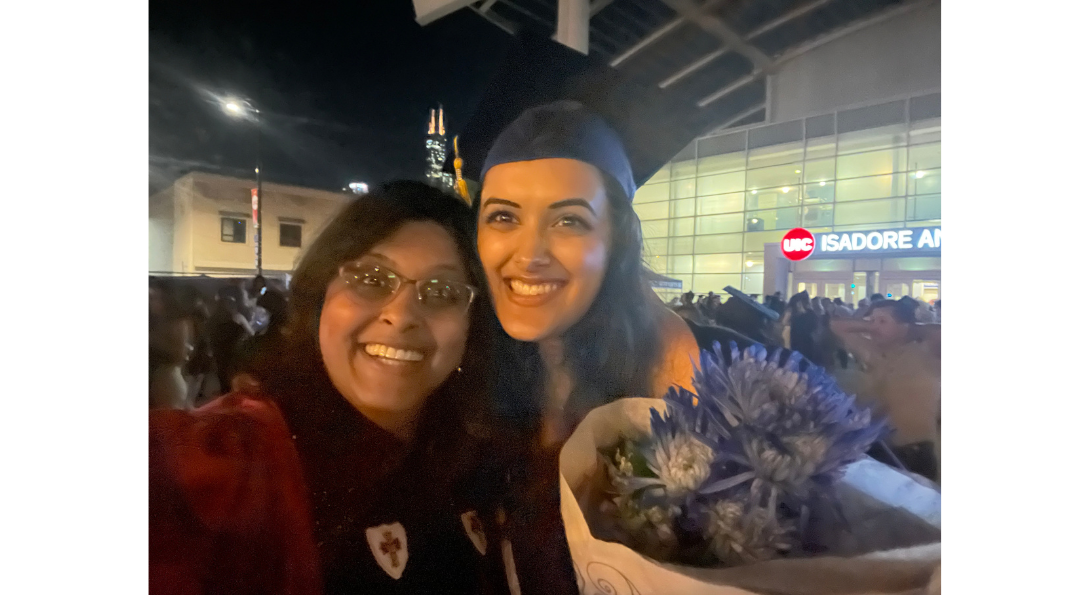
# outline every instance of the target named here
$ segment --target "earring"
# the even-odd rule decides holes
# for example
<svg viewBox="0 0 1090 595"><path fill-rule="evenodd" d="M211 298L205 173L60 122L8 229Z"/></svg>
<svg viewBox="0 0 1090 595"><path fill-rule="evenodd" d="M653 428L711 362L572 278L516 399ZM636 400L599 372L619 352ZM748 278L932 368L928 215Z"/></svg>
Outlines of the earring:
<svg viewBox="0 0 1090 595"><path fill-rule="evenodd" d="M456 373L462 373L462 367L458 367L456 371L458 372Z"/></svg>

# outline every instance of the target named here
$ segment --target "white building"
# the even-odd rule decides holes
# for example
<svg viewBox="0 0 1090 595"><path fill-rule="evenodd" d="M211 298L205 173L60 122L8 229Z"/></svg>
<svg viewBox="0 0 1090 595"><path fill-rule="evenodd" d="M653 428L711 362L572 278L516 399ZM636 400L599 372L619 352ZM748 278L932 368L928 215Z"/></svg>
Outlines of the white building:
<svg viewBox="0 0 1090 595"><path fill-rule="evenodd" d="M196 172L181 177L170 187L149 198L149 271L153 273L225 275L251 275L255 273L254 213L251 205L255 181ZM262 183L262 223L264 230L262 245L263 271L272 275L290 272L305 249L325 225L352 197L346 194L272 183Z"/></svg>

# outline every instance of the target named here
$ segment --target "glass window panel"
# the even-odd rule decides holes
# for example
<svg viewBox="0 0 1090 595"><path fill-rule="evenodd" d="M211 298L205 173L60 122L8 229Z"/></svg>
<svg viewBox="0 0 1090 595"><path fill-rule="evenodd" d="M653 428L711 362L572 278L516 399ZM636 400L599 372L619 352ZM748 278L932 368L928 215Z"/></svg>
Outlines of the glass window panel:
<svg viewBox="0 0 1090 595"><path fill-rule="evenodd" d="M758 251L756 252L746 252L743 256L744 273L764 273L764 251Z"/></svg>
<svg viewBox="0 0 1090 595"><path fill-rule="evenodd" d="M941 224L941 220L937 219L932 220L924 220L905 223L905 227L939 227Z"/></svg>
<svg viewBox="0 0 1090 595"><path fill-rule="evenodd" d="M902 123L906 120L906 100L897 100L892 102L838 111L837 116L837 127L840 134Z"/></svg>
<svg viewBox="0 0 1090 595"><path fill-rule="evenodd" d="M753 190L746 197L746 211L779 207L796 206L800 200L800 187L796 186L785 186L780 188L769 189L762 191L757 191L755 195Z"/></svg>
<svg viewBox="0 0 1090 595"><path fill-rule="evenodd" d="M739 213L733 214L712 215L700 217L696 222L696 235L727 233L741 232L743 228L743 214Z"/></svg>
<svg viewBox="0 0 1090 595"><path fill-rule="evenodd" d="M737 233L735 234L725 234L719 235L699 236L695 238L693 253L698 254L742 252L743 247L743 234Z"/></svg>
<svg viewBox="0 0 1090 595"><path fill-rule="evenodd" d="M911 121L916 121L924 119L935 118L941 117L941 93L932 94L911 98L909 102L909 116Z"/></svg>
<svg viewBox="0 0 1090 595"><path fill-rule="evenodd" d="M664 239L645 239L643 243L643 258L650 259L655 256L667 254L668 245L667 240L663 238Z"/></svg>
<svg viewBox="0 0 1090 595"><path fill-rule="evenodd" d="M796 207L746 212L746 218L747 231L788 230L800 226L800 209Z"/></svg>
<svg viewBox="0 0 1090 595"><path fill-rule="evenodd" d="M734 192L739 192L745 189L746 174L743 170L738 172L727 173L701 177L697 178L697 194L701 196Z"/></svg>
<svg viewBox="0 0 1090 595"><path fill-rule="evenodd" d="M669 254L673 255L686 254L693 254L693 237L674 237L669 239Z"/></svg>
<svg viewBox="0 0 1090 595"><path fill-rule="evenodd" d="M653 271L662 275L668 274L668 257L658 256L653 256L655 257L645 259L646 265Z"/></svg>
<svg viewBox="0 0 1090 595"><path fill-rule="evenodd" d="M695 179L689 179L673 181L671 184L671 198L675 199L695 197L696 193L696 184Z"/></svg>
<svg viewBox="0 0 1090 595"><path fill-rule="evenodd" d="M780 146L803 140L803 120L793 120L754 128L749 131L748 146L752 153L752 149L772 146Z"/></svg>
<svg viewBox="0 0 1090 595"><path fill-rule="evenodd" d="M671 179L675 180L695 177L696 173L696 160L694 159L673 163L671 169Z"/></svg>
<svg viewBox="0 0 1090 595"><path fill-rule="evenodd" d="M834 206L830 204L806 206L803 209L801 226L807 228L832 226L834 222Z"/></svg>
<svg viewBox="0 0 1090 595"><path fill-rule="evenodd" d="M880 230L899 229L905 227L904 222L889 222L876 224L871 223L858 225L838 225L832 230L837 232L860 231L871 231Z"/></svg>
<svg viewBox="0 0 1090 595"><path fill-rule="evenodd" d="M641 225L642 233L645 238L665 238L668 234L668 227L667 220L661 220L657 221L652 221L642 222Z"/></svg>
<svg viewBox="0 0 1090 595"><path fill-rule="evenodd" d="M903 198L896 199L867 201L846 204L840 203L836 204L835 217L836 226L845 225L853 225L875 223L904 222L905 202Z"/></svg>
<svg viewBox="0 0 1090 595"><path fill-rule="evenodd" d="M695 208L696 198L687 198L689 199L675 200L670 203L671 212L670 217L692 217L695 213Z"/></svg>
<svg viewBox="0 0 1090 595"><path fill-rule="evenodd" d="M836 178L836 160L831 158L821 160L807 161L804 165L804 182L815 182L830 181Z"/></svg>
<svg viewBox="0 0 1090 595"><path fill-rule="evenodd" d="M741 272L742 264L742 255L739 253L725 253L721 254L709 254L699 255L694 257L694 273L736 273Z"/></svg>
<svg viewBox="0 0 1090 595"><path fill-rule="evenodd" d="M811 138L806 141L805 157L807 160L814 159L835 157L837 152L835 136L823 136L825 137Z"/></svg>
<svg viewBox="0 0 1090 595"><path fill-rule="evenodd" d="M743 171L746 167L746 156L745 151L701 158L698 161L698 174L702 176L737 171Z"/></svg>
<svg viewBox="0 0 1090 595"><path fill-rule="evenodd" d="M941 143L929 143L929 144L910 146L908 150L908 170L913 171L933 169L937 169L941 167Z"/></svg>
<svg viewBox="0 0 1090 595"><path fill-rule="evenodd" d="M671 202L655 202L657 203L634 204L633 208L641 222L668 218Z"/></svg>
<svg viewBox="0 0 1090 595"><path fill-rule="evenodd" d="M906 218L910 220L934 220L941 219L941 195L937 194L933 195L923 195L907 198Z"/></svg>
<svg viewBox="0 0 1090 595"><path fill-rule="evenodd" d="M824 115L811 117L806 119L805 124L805 136L808 138L823 137L830 137L835 134L835 125L836 123L834 114L826 114Z"/></svg>
<svg viewBox="0 0 1090 595"><path fill-rule="evenodd" d="M870 152L853 154L838 157L836 161L836 173L838 179L865 177L906 171L906 148L896 148Z"/></svg>
<svg viewBox="0 0 1090 595"><path fill-rule="evenodd" d="M693 255L682 255L680 256L669 256L668 274L690 274L694 272L693 267Z"/></svg>
<svg viewBox="0 0 1090 595"><path fill-rule="evenodd" d="M745 251L763 251L765 243L771 243L778 244L784 235L783 231L773 230L775 231L755 232L745 233L744 246Z"/></svg>
<svg viewBox="0 0 1090 595"><path fill-rule="evenodd" d="M760 169L752 169L747 171L746 188L750 190L774 187L780 187L799 184L802 179L802 163L783 165Z"/></svg>
<svg viewBox="0 0 1090 595"><path fill-rule="evenodd" d="M741 289L744 293L764 295L764 289L763 285L764 281L764 274L744 274L743 276Z"/></svg>
<svg viewBox="0 0 1090 595"><path fill-rule="evenodd" d="M802 200L803 204L824 203L829 203L833 202L835 195L835 184L832 182L820 182L805 185L803 188L803 195Z"/></svg>
<svg viewBox="0 0 1090 595"><path fill-rule="evenodd" d="M882 270L887 271L920 271L941 270L941 257L901 257L883 259Z"/></svg>
<svg viewBox="0 0 1090 595"><path fill-rule="evenodd" d="M669 163L655 173L644 185L664 182L668 182L670 178L670 174L671 168Z"/></svg>
<svg viewBox="0 0 1090 595"><path fill-rule="evenodd" d="M724 213L739 212L744 210L745 193L734 193L728 194L709 196L700 196L697 200L697 215L706 215Z"/></svg>
<svg viewBox="0 0 1090 595"><path fill-rule="evenodd" d="M634 196L634 204L648 203L669 200L670 196L670 185L667 183L657 183L655 184L649 183L639 188L638 188Z"/></svg>
<svg viewBox="0 0 1090 595"><path fill-rule="evenodd" d="M670 221L670 236L693 236L695 218L691 217L684 218L672 219Z"/></svg>
<svg viewBox="0 0 1090 595"><path fill-rule="evenodd" d="M695 274L693 277L693 291L698 294L704 294L711 292L722 294L725 286L739 287L741 283L741 274Z"/></svg>
<svg viewBox="0 0 1090 595"><path fill-rule="evenodd" d="M750 149L748 159L748 167L750 169L791 163L803 160L804 152L804 146L802 141L764 147L757 149Z"/></svg>
<svg viewBox="0 0 1090 595"><path fill-rule="evenodd" d="M843 154L888 148L905 145L907 140L906 128L904 124L893 125L840 134L838 140L838 154Z"/></svg>
<svg viewBox="0 0 1090 595"><path fill-rule="evenodd" d="M905 192L906 174L901 174L888 175L844 180L838 180L836 188L836 202L840 202L864 200L897 196L903 196Z"/></svg>
<svg viewBox="0 0 1090 595"><path fill-rule="evenodd" d="M909 194L934 194L941 193L941 170L919 170L910 175L909 180Z"/></svg>
<svg viewBox="0 0 1090 595"><path fill-rule="evenodd" d="M707 156L715 156L733 153L742 155L743 159L746 148L747 140L746 141L747 133L744 131L728 134L723 134L709 137L698 141L697 154L702 157Z"/></svg>
<svg viewBox="0 0 1090 595"><path fill-rule="evenodd" d="M909 134L910 142L913 144L936 142L941 140L941 118L935 118L913 122L911 125Z"/></svg>

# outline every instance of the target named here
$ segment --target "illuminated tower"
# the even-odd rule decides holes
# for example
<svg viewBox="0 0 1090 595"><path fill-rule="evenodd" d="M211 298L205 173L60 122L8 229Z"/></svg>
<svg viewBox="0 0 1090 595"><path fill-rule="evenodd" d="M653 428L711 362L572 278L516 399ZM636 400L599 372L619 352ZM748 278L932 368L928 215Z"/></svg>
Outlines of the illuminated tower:
<svg viewBox="0 0 1090 595"><path fill-rule="evenodd" d="M453 190L453 176L442 171L446 158L447 145L443 109L440 105L438 112L438 119L435 108L430 111L429 131L426 140L426 153L427 167L425 178L428 184L447 190Z"/></svg>

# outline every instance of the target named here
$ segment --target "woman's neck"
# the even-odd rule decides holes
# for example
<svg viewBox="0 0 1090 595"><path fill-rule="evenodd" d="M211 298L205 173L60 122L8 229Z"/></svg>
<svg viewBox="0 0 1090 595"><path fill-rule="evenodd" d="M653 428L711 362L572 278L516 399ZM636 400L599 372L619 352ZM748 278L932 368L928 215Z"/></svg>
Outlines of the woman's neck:
<svg viewBox="0 0 1090 595"><path fill-rule="evenodd" d="M546 447L566 439L565 408L572 391L572 382L571 375L564 364L563 346L559 337L538 342L539 351L546 371L545 400L543 411L543 423L542 442Z"/></svg>
<svg viewBox="0 0 1090 595"><path fill-rule="evenodd" d="M399 412L381 411L353 405L356 410L370 421L395 437L400 441L407 444L412 442L419 424L420 411Z"/></svg>

